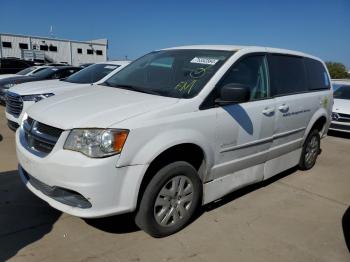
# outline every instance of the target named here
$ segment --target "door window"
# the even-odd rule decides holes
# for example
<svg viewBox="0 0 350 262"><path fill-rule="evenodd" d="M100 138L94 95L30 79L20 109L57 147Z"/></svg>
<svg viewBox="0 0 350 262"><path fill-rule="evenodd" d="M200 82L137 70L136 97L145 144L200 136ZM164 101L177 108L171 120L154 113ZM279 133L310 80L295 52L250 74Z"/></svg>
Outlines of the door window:
<svg viewBox="0 0 350 262"><path fill-rule="evenodd" d="M306 76L303 59L302 57L291 56L287 55L276 55L274 54L269 57L269 70L271 78L271 82L272 92L274 96L278 96L299 93L306 92L308 89L306 80Z"/></svg>
<svg viewBox="0 0 350 262"><path fill-rule="evenodd" d="M261 99L268 98L270 94L269 86L269 82L267 70L267 66L266 57L263 55L255 55L244 58L233 65L222 81L219 89L228 84L242 84L248 86L250 89L250 100L252 101Z"/></svg>
<svg viewBox="0 0 350 262"><path fill-rule="evenodd" d="M330 89L330 83L328 75L322 63L316 60L311 59L309 58L305 58L305 64L307 72L309 85L309 89L311 90L315 90Z"/></svg>
<svg viewBox="0 0 350 262"><path fill-rule="evenodd" d="M71 72L71 69L63 69L58 71L51 77L54 79L61 79L67 77L73 73L69 73Z"/></svg>

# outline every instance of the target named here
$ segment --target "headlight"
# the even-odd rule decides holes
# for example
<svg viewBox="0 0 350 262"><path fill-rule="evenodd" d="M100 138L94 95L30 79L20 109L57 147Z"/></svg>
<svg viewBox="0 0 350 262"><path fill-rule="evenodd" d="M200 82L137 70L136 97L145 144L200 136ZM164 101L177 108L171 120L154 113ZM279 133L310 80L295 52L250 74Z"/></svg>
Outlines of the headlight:
<svg viewBox="0 0 350 262"><path fill-rule="evenodd" d="M51 96L55 96L54 95L53 93L46 93L44 94L40 94L30 95L26 95L22 96L22 100L25 101L32 101L37 102L45 98L47 98Z"/></svg>
<svg viewBox="0 0 350 262"><path fill-rule="evenodd" d="M121 152L127 138L129 131L121 129L73 129L68 136L65 142L64 149L76 151L80 152L85 155L94 158L99 158L113 155L118 154Z"/></svg>
<svg viewBox="0 0 350 262"><path fill-rule="evenodd" d="M15 85L17 84L13 83L7 83L9 84L5 84L3 87L7 89L8 89L14 86Z"/></svg>

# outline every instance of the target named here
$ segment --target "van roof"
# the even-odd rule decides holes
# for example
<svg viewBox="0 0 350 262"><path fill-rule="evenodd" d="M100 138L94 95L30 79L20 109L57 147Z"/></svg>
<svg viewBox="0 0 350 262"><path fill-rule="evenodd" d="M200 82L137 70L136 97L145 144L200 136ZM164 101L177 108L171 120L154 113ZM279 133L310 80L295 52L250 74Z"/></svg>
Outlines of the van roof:
<svg viewBox="0 0 350 262"><path fill-rule="evenodd" d="M276 48L260 46L252 46L232 45L191 45L187 46L182 46L163 49L161 50L166 50L187 49L199 49L216 50L231 51L248 50L246 51L262 52L279 53L307 57L321 61L323 61L322 60L316 57L302 52L285 49Z"/></svg>

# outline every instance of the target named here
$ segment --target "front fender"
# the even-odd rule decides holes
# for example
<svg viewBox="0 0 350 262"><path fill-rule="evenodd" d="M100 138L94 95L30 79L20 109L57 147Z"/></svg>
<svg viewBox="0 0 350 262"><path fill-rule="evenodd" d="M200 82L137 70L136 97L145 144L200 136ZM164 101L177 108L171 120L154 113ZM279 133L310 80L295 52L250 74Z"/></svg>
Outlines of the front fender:
<svg viewBox="0 0 350 262"><path fill-rule="evenodd" d="M212 145L208 141L208 137L206 137L198 131L189 129L172 129L160 133L148 140L143 143L138 142L138 144L128 145L127 149L121 156L118 162L118 166L132 165L149 164L158 156L163 152L168 149L174 146L187 143L196 145L202 149L204 154L205 162L205 170L204 174L206 174L209 169L214 163L214 149Z"/></svg>

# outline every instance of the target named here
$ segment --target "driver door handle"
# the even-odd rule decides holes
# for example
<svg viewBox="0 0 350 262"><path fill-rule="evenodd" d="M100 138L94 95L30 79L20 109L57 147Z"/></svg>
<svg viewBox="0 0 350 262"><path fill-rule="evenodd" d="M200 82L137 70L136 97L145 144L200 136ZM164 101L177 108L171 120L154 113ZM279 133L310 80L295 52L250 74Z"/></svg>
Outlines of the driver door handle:
<svg viewBox="0 0 350 262"><path fill-rule="evenodd" d="M275 108L273 107L266 107L262 112L264 115L269 116L273 113L275 112Z"/></svg>
<svg viewBox="0 0 350 262"><path fill-rule="evenodd" d="M289 110L289 106L286 104L283 104L277 108L281 111L285 111L284 112Z"/></svg>

